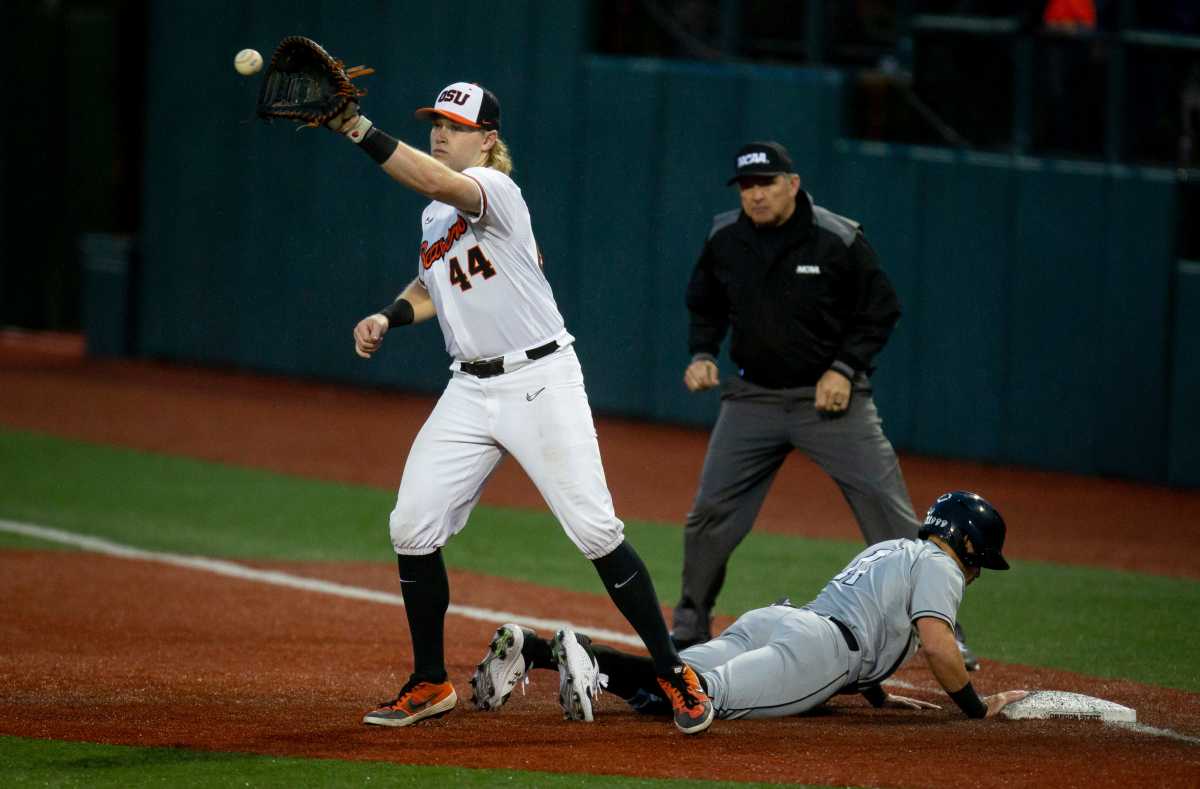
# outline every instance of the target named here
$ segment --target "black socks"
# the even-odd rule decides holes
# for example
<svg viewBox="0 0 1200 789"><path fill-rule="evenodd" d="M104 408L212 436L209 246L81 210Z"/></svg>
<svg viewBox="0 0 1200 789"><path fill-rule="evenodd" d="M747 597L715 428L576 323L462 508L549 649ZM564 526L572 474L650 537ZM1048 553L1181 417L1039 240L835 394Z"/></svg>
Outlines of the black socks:
<svg viewBox="0 0 1200 789"><path fill-rule="evenodd" d="M557 670L557 662L553 656L552 651L551 640L526 634L522 654L526 661L527 670L537 669L537 668L553 670Z"/></svg>
<svg viewBox="0 0 1200 789"><path fill-rule="evenodd" d="M429 555L397 555L401 589L414 652L414 677L434 683L444 682L447 677L444 662L444 618L449 605L449 582L441 552L440 548Z"/></svg>
<svg viewBox="0 0 1200 789"><path fill-rule="evenodd" d="M682 662L670 638L652 581L643 562L627 540L609 554L593 561L611 599L640 637L651 654L656 674L667 675Z"/></svg>
<svg viewBox="0 0 1200 789"><path fill-rule="evenodd" d="M449 581L440 549L426 555L397 555L397 564L414 653L414 676L425 681L444 682L447 676L444 661L444 618L449 605ZM667 630L652 581L643 562L628 542L623 542L615 550L593 562L614 603L640 637L651 655L650 665L655 675L668 675L681 661ZM534 653L526 655L534 667L552 668L556 665L549 653L549 644L545 642L543 655L542 644L532 645ZM633 681L640 689L645 678L635 672ZM627 656L631 661L647 659Z"/></svg>
<svg viewBox="0 0 1200 789"><path fill-rule="evenodd" d="M592 649L596 657L601 672L608 675L607 691L624 700L634 699L640 692L662 694L657 683L657 674L652 659L645 656L631 655L603 645L593 645Z"/></svg>

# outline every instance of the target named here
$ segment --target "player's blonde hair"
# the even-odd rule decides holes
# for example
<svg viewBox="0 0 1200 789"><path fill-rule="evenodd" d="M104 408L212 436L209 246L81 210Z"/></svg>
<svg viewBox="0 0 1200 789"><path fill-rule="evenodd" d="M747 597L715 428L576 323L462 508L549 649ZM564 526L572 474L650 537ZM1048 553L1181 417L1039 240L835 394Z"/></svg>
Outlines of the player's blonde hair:
<svg viewBox="0 0 1200 789"><path fill-rule="evenodd" d="M510 151L504 141L497 135L495 143L487 152L484 166L497 170L507 175L511 175L514 167Z"/></svg>

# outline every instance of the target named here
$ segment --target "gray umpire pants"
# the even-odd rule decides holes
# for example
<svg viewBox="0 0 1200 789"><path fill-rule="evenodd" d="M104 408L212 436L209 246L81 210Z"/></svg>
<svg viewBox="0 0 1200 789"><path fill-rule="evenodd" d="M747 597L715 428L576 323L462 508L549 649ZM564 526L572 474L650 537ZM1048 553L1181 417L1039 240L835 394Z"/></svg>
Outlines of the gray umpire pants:
<svg viewBox="0 0 1200 789"><path fill-rule="evenodd" d="M794 447L805 454L834 479L852 510L867 545L893 538L915 538L919 527L895 452L882 430L881 421L872 398L869 379L861 375L855 379L849 409L836 417L822 414L815 410L815 387L765 389L738 378L726 379L718 421L712 431L697 494L684 529L684 558L681 599L674 612L672 632L677 640L709 639L711 613L725 577L726 566L734 550L751 529L779 468Z"/></svg>

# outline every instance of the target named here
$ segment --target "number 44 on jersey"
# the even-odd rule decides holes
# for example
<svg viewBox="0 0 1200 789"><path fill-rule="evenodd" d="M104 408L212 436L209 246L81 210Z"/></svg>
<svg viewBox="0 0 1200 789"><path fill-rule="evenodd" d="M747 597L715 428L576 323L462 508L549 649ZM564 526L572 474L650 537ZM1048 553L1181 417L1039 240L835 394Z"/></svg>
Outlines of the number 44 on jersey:
<svg viewBox="0 0 1200 789"><path fill-rule="evenodd" d="M496 274L495 268L491 262L484 254L480 247L477 245L470 248L467 253L467 271L464 272L457 257L450 258L448 262L449 279L452 285L457 285L464 292L473 287L469 279L477 275L482 275L484 279L488 279Z"/></svg>

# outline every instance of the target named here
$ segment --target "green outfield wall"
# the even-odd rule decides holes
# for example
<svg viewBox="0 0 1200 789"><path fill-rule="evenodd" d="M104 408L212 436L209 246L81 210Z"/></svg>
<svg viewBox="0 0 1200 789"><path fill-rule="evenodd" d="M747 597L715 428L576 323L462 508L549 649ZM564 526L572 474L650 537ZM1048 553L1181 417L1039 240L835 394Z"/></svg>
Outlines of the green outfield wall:
<svg viewBox="0 0 1200 789"><path fill-rule="evenodd" d="M1061 162L841 141L835 145L836 177L830 205L861 220L900 292L906 315L880 361L877 398L894 442L915 452L1162 481L1167 476L1172 400L1167 382L1186 371L1170 353L1175 189L1174 173L1078 162Z"/></svg>
<svg viewBox="0 0 1200 789"><path fill-rule="evenodd" d="M1194 283L1180 289L1173 244L1176 202L1174 173L844 141L845 75L832 70L616 58L588 55L590 4L521 2L440 7L397 2L344 7L314 0L291 3L285 15L263 4L186 1L152 5L144 216L136 272L136 354L433 393L443 388L448 361L433 323L392 336L383 353L367 363L353 355L349 333L357 319L387 303L415 273L421 200L388 180L368 158L327 132L260 123L252 115L258 82L233 72L233 53L249 45L267 53L286 34L309 34L351 64L372 65L363 110L385 130L421 148L428 129L411 115L447 83L464 78L488 84L503 101L503 127L561 308L576 338L596 411L694 425L710 424L718 407L715 394L688 396L680 383L687 356L683 288L714 213L736 206L736 195L723 185L733 150L748 139L775 138L787 143L816 202L862 221L901 295L906 314L880 361L876 382L886 429L901 450L1183 484L1200 484L1190 455L1200 443L1200 426L1188 412L1198 363L1180 358L1179 316L1200 314Z"/></svg>

